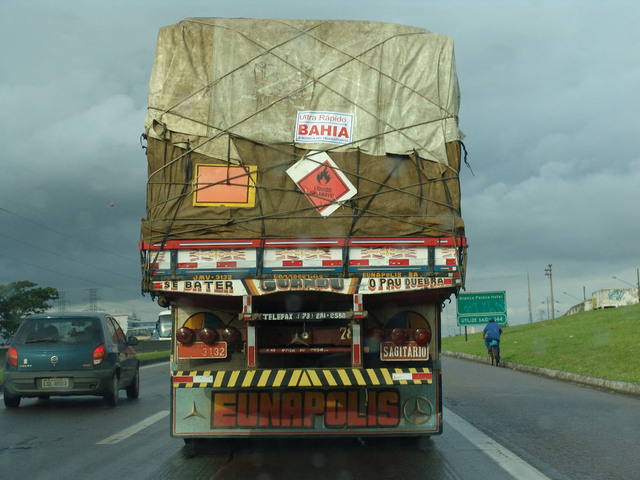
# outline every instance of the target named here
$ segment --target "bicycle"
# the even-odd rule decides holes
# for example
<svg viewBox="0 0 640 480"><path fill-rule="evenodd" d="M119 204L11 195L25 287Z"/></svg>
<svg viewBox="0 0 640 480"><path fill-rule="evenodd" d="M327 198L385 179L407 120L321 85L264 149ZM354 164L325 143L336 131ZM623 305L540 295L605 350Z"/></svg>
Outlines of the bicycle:
<svg viewBox="0 0 640 480"><path fill-rule="evenodd" d="M499 350L499 342L495 339L490 341L490 346L489 353L491 360L491 365L494 365L499 366L500 361Z"/></svg>

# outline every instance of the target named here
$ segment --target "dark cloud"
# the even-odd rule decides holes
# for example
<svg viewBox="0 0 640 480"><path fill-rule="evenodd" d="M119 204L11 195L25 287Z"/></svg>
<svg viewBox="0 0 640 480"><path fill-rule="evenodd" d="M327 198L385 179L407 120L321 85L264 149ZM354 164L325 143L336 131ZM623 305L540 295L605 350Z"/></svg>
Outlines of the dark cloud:
<svg viewBox="0 0 640 480"><path fill-rule="evenodd" d="M146 161L139 142L147 107L147 88L158 29L188 16L366 19L411 24L453 37L462 95L460 121L474 174L462 167L463 215L469 240L468 289L472 291L506 290L510 320L514 323L528 322L528 291L530 286L533 317L538 319L550 290L544 268L553 263L555 298L562 313L586 293L601 289L625 286L612 275L634 284L640 256L638 215L640 170L636 112L640 74L636 59L640 33L633 21L640 15L640 3L624 1L598 2L569 1L539 2L430 2L403 0L395 2L321 2L314 4L285 1L212 2L54 2L8 0L0 3L0 38L2 42L0 80L0 139L3 145L0 184L0 284L26 279L64 291L68 307L87 308L91 289L97 289L98 305L109 311L150 316L160 310L148 297L141 297L137 243L141 218L145 216ZM445 314L450 328L456 309L447 308Z"/></svg>

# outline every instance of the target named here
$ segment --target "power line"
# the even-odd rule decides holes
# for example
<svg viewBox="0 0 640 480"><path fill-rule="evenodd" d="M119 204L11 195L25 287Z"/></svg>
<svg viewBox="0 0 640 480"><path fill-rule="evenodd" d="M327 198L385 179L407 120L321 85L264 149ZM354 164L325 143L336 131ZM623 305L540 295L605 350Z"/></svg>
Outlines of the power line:
<svg viewBox="0 0 640 480"><path fill-rule="evenodd" d="M30 219L16 213L8 210L0 206L0 210L33 224L44 229L51 231L65 237L73 239L73 240L97 249L114 256L136 264L137 262L129 258L113 252L107 250L73 236L69 235L47 226L34 221Z"/></svg>
<svg viewBox="0 0 640 480"><path fill-rule="evenodd" d="M100 299L97 294L98 289L96 288L90 288L89 291L89 306L88 311L93 312L97 312L101 310L98 307L98 300Z"/></svg>
<svg viewBox="0 0 640 480"><path fill-rule="evenodd" d="M130 280L137 280L137 279L124 275L118 272L111 271L98 266L87 263L76 259L70 258L56 252L51 251L30 243L10 237L0 232L0 236L1 236L22 244L27 245L38 250L57 256L66 260L70 261L99 270L102 272L106 272L126 278Z"/></svg>
<svg viewBox="0 0 640 480"><path fill-rule="evenodd" d="M0 254L0 257L15 261L17 261L41 270L50 272L56 275L70 278L84 282L88 282L85 277L83 278L65 273L63 271L50 269L42 266L31 263L21 259L11 258L4 255ZM95 281L96 280L91 280L90 283L102 286L110 289L124 293L130 294L132 291L117 288L112 285L109 285ZM130 278L129 276L124 278Z"/></svg>
<svg viewBox="0 0 640 480"><path fill-rule="evenodd" d="M66 292L64 291L59 291L58 305L59 311L60 313L64 313L66 310L67 303L66 298Z"/></svg>

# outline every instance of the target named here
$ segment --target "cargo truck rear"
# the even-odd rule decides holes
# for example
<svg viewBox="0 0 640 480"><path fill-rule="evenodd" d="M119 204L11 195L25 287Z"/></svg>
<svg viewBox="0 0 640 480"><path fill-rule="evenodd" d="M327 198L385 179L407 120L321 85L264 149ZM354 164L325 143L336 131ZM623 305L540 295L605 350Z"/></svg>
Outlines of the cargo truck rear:
<svg viewBox="0 0 640 480"><path fill-rule="evenodd" d="M141 227L142 290L172 312L171 367L171 435L188 439L250 435L430 435L442 432L441 317L443 305L463 288L467 245L460 210L459 168L462 136L458 129L459 93L451 38L421 29L387 23L338 21L229 19L188 19L160 30L150 84L145 134L148 165L147 213Z"/></svg>

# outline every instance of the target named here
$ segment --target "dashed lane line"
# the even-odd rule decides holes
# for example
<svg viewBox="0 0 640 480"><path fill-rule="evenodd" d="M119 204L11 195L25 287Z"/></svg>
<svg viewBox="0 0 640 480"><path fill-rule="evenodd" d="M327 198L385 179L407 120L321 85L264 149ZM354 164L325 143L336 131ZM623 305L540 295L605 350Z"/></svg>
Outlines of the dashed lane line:
<svg viewBox="0 0 640 480"><path fill-rule="evenodd" d="M96 443L99 445L106 445L119 443L120 441L124 440L146 428L163 419L169 415L169 410L165 410L157 413L111 436Z"/></svg>

